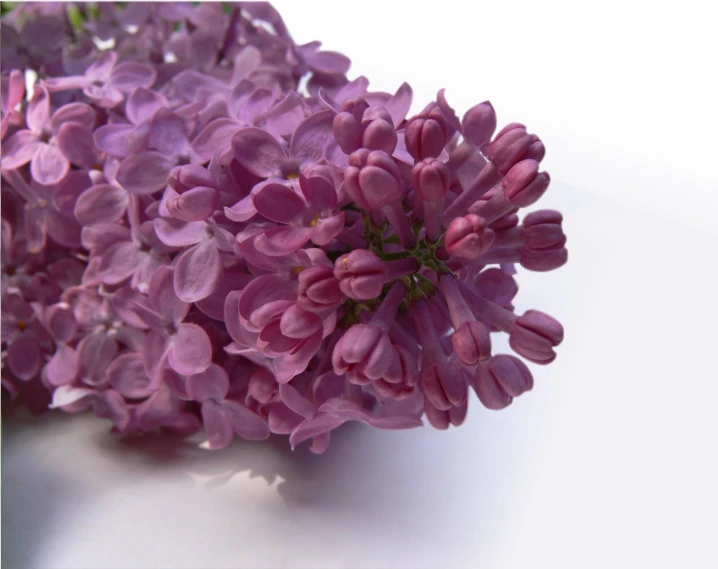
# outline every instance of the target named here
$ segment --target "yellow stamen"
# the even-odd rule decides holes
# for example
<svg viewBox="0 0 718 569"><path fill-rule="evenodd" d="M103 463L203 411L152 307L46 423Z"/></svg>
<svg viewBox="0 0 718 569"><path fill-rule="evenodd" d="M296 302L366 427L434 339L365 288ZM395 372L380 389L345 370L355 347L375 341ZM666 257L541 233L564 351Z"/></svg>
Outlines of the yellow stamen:
<svg viewBox="0 0 718 569"><path fill-rule="evenodd" d="M315 227L318 223L320 219L320 215L318 214L310 221L309 226L311 227Z"/></svg>
<svg viewBox="0 0 718 569"><path fill-rule="evenodd" d="M22 321L18 321L16 324L18 330L23 331L27 329L27 325L26 323Z"/></svg>

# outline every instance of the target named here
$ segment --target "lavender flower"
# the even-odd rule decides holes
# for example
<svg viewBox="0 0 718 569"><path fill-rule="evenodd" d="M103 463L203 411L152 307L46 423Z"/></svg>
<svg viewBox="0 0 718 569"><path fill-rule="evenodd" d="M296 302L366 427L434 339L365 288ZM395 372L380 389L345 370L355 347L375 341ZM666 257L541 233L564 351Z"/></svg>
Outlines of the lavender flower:
<svg viewBox="0 0 718 569"><path fill-rule="evenodd" d="M473 106L460 119L442 91L416 115L408 116L414 92L403 83L394 94L371 91L366 77L348 80L349 59L314 42L296 46L278 13L266 2L234 4L226 14L219 4L103 4L70 25L68 3L17 8L2 20L2 387L34 409L91 410L123 434L167 428L186 435L203 427L211 448L225 448L235 436L256 441L274 434L286 436L293 447L309 440L313 453L326 451L333 431L351 420L387 430L421 427L423 417L438 430L461 425L467 416L471 387L485 408L501 409L534 386L527 364L512 354L495 354L491 334L507 333L511 350L540 366L552 362L565 333L558 320L537 310L514 314L516 263L532 271L551 271L568 261L561 213L542 209L521 217L521 209L537 203L549 187L550 176L539 168L546 149L540 139L517 122L497 131L496 113L488 101ZM24 70L37 74L30 101L25 100ZM114 39L112 50L99 51L88 38Z"/></svg>

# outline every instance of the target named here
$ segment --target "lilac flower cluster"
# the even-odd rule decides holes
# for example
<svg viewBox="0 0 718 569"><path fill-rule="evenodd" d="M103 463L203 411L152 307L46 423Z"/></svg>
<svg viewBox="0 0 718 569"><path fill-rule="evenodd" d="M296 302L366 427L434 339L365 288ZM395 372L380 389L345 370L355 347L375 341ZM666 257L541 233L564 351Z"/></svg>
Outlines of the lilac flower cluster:
<svg viewBox="0 0 718 569"><path fill-rule="evenodd" d="M421 427L423 415L437 429L463 423L472 387L484 407L500 410L534 385L531 372L519 357L492 352L491 333L507 333L512 351L535 364L550 364L564 333L557 320L537 310L514 314L515 264L536 272L556 269L568 260L560 212L539 209L519 218L518 210L536 203L549 186L549 175L538 170L545 151L540 139L515 122L496 132L496 114L488 101L474 106L459 119L442 92L418 114L408 117L413 90L405 83L394 94L369 91L367 78L346 79L350 61L339 53L321 50L319 42L295 45L278 13L267 2L202 5L134 3L123 9L111 4L24 4L2 21L2 385L13 397L21 393L30 407L78 412L90 408L122 434L165 428L189 434L203 426L212 448L223 448L236 436L257 441L273 433L287 435L293 446L310 439L313 453L326 450L333 430L350 420L385 429ZM38 74L31 91L25 94L25 70ZM71 10L83 12L82 26L67 18ZM111 38L110 50L96 47Z"/></svg>

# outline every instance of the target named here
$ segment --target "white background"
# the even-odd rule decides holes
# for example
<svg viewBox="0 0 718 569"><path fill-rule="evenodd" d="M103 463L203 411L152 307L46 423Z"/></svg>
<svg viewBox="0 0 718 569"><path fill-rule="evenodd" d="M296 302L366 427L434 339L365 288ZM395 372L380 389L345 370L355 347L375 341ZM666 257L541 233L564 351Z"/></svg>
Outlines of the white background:
<svg viewBox="0 0 718 569"><path fill-rule="evenodd" d="M503 568L717 567L718 512L716 422L718 318L716 289L718 165L715 12L709 2L454 2L275 2L298 43L318 39L353 58L352 76L366 74L375 89L394 91L404 79L413 85L417 111L443 86L458 111L490 98L502 124L519 120L543 138L548 150L544 165L555 181L540 206L562 209L569 238L570 264L550 274L521 272L517 309L539 308L561 319L568 333L554 365L535 367L536 388L502 412L488 412L472 399L468 422L450 431L379 432L355 424L339 432L325 456L288 451L282 440L260 444L240 443L214 454L190 444L155 437L125 441L107 433L107 423L92 417L50 416L35 422L16 410L3 417L3 566L10 568L230 568Z"/></svg>

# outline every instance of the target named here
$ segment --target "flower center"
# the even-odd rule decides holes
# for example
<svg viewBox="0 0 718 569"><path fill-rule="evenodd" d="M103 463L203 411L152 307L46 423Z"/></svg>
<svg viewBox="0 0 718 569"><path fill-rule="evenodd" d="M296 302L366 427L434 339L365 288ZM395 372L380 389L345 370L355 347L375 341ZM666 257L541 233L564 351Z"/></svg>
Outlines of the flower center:
<svg viewBox="0 0 718 569"><path fill-rule="evenodd" d="M315 227L318 223L320 219L320 215L318 214L310 221L309 226L311 227Z"/></svg>
<svg viewBox="0 0 718 569"><path fill-rule="evenodd" d="M16 326L19 331L23 331L27 329L27 325L26 323L22 321L18 321L16 324Z"/></svg>

